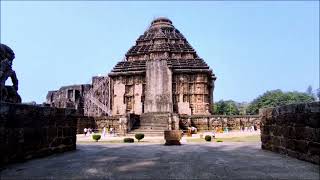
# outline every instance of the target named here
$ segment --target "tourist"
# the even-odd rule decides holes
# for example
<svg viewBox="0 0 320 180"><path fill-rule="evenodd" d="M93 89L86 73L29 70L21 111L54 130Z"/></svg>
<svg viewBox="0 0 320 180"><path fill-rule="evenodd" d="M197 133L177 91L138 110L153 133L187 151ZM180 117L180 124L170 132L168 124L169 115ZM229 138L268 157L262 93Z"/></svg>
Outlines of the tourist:
<svg viewBox="0 0 320 180"><path fill-rule="evenodd" d="M84 128L84 134L86 137L87 132L87 128Z"/></svg>
<svg viewBox="0 0 320 180"><path fill-rule="evenodd" d="M215 139L215 129L214 131L213 129L212 134L213 139Z"/></svg>
<svg viewBox="0 0 320 180"><path fill-rule="evenodd" d="M254 126L252 125L250 129L250 132L253 132L254 130Z"/></svg>
<svg viewBox="0 0 320 180"><path fill-rule="evenodd" d="M105 137L106 131L106 127L103 127L103 129L102 133L103 137Z"/></svg>
<svg viewBox="0 0 320 180"><path fill-rule="evenodd" d="M197 132L197 128L192 126L191 128L191 132L192 134L196 134Z"/></svg>

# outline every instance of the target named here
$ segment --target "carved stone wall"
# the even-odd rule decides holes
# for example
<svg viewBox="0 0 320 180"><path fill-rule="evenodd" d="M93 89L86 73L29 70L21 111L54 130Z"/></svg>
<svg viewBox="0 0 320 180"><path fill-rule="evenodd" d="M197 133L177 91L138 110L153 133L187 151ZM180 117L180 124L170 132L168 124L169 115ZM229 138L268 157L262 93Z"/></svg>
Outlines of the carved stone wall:
<svg viewBox="0 0 320 180"><path fill-rule="evenodd" d="M261 135L262 149L268 150L282 154L284 154L303 160L311 162L316 164L320 164L320 102L315 102L311 103L294 104L273 108L263 109L265 110L260 111L261 119Z"/></svg>
<svg viewBox="0 0 320 180"><path fill-rule="evenodd" d="M228 127L229 130L239 130L243 127L247 127L248 128L256 124L257 128L260 128L260 120L259 116L255 115L241 115L237 116L217 115L199 115L189 116L181 115L179 116L180 122L180 128L183 129L187 129L187 127L193 126L197 128L199 130L213 130L217 128L223 128Z"/></svg>
<svg viewBox="0 0 320 180"><path fill-rule="evenodd" d="M145 90L145 77L138 75L134 75L136 76L117 76L112 78L111 91L112 114L113 116L120 115L124 115L128 113L140 114L143 113L143 102Z"/></svg>
<svg viewBox="0 0 320 180"><path fill-rule="evenodd" d="M0 103L0 166L12 162L22 161L37 157L45 156L54 153L67 151L76 149L76 137L77 119L78 115L75 109L64 109L48 107L43 107L20 104Z"/></svg>
<svg viewBox="0 0 320 180"><path fill-rule="evenodd" d="M174 98L173 96L174 104L174 109L176 113L181 114L191 115L191 114L195 115L200 114L210 114L210 107L212 103L211 100L211 92L210 94L211 81L209 81L210 77L204 73L200 73L196 74L175 74L173 78L173 90Z"/></svg>

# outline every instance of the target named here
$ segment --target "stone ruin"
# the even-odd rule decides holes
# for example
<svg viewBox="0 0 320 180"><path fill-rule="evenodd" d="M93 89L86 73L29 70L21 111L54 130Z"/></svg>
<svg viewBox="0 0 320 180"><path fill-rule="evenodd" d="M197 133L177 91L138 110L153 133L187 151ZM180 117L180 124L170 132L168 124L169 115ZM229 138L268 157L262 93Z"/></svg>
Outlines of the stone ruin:
<svg viewBox="0 0 320 180"><path fill-rule="evenodd" d="M164 129L177 129L173 123L173 115L211 115L212 111L214 82L216 78L213 72L203 59L202 60L179 30L175 28L170 20L166 18L161 17L152 21L150 26L136 41L135 45L131 47L125 55L124 60L118 62L112 70L107 76L93 77L91 85L80 85L63 87L57 91L50 91L47 96L47 103L52 106L65 108L72 107L83 110L84 115L93 117L110 116L125 116L128 114L140 115L140 127L144 125L163 125Z"/></svg>
<svg viewBox="0 0 320 180"><path fill-rule="evenodd" d="M15 72L12 68L12 63L15 57L13 50L9 47L3 44L0 44L0 102L21 103L21 98L19 94L17 93L18 89L18 80ZM11 86L6 86L5 84L9 77L11 80L13 85Z"/></svg>

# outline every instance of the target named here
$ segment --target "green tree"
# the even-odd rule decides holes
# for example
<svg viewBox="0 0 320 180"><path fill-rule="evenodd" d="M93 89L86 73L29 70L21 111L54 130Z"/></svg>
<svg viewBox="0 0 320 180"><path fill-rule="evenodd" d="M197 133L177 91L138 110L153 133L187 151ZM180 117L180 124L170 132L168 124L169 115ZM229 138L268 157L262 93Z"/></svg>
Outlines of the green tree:
<svg viewBox="0 0 320 180"><path fill-rule="evenodd" d="M214 104L214 112L215 114L224 115L238 115L239 113L239 109L237 107L236 102L235 102L231 100L225 101L222 100L218 101L218 102Z"/></svg>
<svg viewBox="0 0 320 180"><path fill-rule="evenodd" d="M309 85L306 91L307 94L313 96L313 89L311 85Z"/></svg>
<svg viewBox="0 0 320 180"><path fill-rule="evenodd" d="M280 106L294 103L311 102L315 100L313 96L306 93L296 92L283 92L280 90L275 90L271 91L266 92L262 95L252 101L246 110L247 114L258 114L260 108L264 108L271 107Z"/></svg>

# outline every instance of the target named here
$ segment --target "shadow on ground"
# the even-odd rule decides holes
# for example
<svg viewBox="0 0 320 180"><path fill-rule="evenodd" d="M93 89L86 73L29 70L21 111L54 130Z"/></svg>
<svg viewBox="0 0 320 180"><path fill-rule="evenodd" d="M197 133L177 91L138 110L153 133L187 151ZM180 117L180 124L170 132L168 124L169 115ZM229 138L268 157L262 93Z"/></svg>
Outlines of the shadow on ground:
<svg viewBox="0 0 320 180"><path fill-rule="evenodd" d="M282 179L319 179L319 166L282 155L266 151L260 149L260 143L217 143L187 144L180 146L166 146L158 144L91 144L78 144L75 151L54 155L44 158L32 160L24 163L13 164L8 166L1 173L1 179L10 179L27 178L35 179L39 178L58 179L95 179L99 178L112 179L208 179Z"/></svg>

